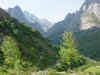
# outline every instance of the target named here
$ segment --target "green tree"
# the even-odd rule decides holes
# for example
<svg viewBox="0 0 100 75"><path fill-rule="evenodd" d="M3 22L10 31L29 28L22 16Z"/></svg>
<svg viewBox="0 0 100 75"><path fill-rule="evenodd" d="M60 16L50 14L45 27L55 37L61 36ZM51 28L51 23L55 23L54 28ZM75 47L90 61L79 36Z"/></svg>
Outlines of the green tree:
<svg viewBox="0 0 100 75"><path fill-rule="evenodd" d="M4 62L4 58L3 53L0 49L0 66L2 66Z"/></svg>
<svg viewBox="0 0 100 75"><path fill-rule="evenodd" d="M19 49L17 48L17 44L15 42L12 37L9 36L6 36L1 46L1 49L4 54L4 58L5 58L4 64L6 64L9 68L15 68L17 62L17 64L20 63L19 60L21 56ZM18 66L18 65L17 66Z"/></svg>
<svg viewBox="0 0 100 75"><path fill-rule="evenodd" d="M63 38L62 41L63 41L61 46L60 49L59 53L61 60L60 59L61 63L63 63L62 67L63 66L67 68L73 69L73 68L78 66L83 63L82 58L82 57L78 51L75 45L75 42L74 41L72 32L66 32L63 34Z"/></svg>

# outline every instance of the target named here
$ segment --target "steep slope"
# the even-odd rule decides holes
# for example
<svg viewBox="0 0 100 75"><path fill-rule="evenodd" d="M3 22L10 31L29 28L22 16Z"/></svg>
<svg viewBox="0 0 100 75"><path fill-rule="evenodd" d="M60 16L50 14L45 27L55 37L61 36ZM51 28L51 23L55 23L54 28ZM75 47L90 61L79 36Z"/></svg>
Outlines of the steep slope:
<svg viewBox="0 0 100 75"><path fill-rule="evenodd" d="M41 28L43 29L45 33L51 28L53 24L51 22L44 18L45 19L40 19L34 15L28 12L29 11L24 11L24 14L28 21L33 23L38 22L36 23L40 24Z"/></svg>
<svg viewBox="0 0 100 75"><path fill-rule="evenodd" d="M10 17L4 10L0 9L0 14L3 14L1 15L0 16L0 56L4 57L2 61L2 64L0 60L0 65L4 66L4 65L8 67L9 68L15 68L17 64L18 65L24 67L24 69L29 66L33 67L34 66L39 67L37 68L43 69L49 66L54 64L56 61L56 48L52 47L53 46L49 44L47 40L44 39L36 29L28 27L28 26L22 23L20 23L15 19Z"/></svg>
<svg viewBox="0 0 100 75"><path fill-rule="evenodd" d="M77 45L81 53L88 57L89 57L96 60L100 61L100 45L99 47L100 43L100 29L95 27L94 28L87 30L83 30L79 32L75 33Z"/></svg>
<svg viewBox="0 0 100 75"><path fill-rule="evenodd" d="M79 31L80 23L80 16L81 12L79 11L77 11L77 14L72 13L74 14L69 13L65 18L64 20L55 24L48 32L48 38L54 42L55 43L59 43L60 38L61 40L62 34L65 32L63 31L67 31L70 32L68 31L75 32ZM55 36L54 37L54 35L55 35Z"/></svg>

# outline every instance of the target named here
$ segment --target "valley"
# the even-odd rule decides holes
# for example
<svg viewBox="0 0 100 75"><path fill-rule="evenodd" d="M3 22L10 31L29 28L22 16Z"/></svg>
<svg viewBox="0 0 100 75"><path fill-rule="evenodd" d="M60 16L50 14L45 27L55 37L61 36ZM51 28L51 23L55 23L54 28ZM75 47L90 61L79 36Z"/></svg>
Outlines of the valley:
<svg viewBox="0 0 100 75"><path fill-rule="evenodd" d="M64 20L54 23L50 22L49 20L45 18L41 19L39 18L29 11L24 10L19 6L17 5L14 7L6 9L0 8L0 75L100 75L100 25L100 0L85 0L80 9L73 13L68 13L64 19Z"/></svg>

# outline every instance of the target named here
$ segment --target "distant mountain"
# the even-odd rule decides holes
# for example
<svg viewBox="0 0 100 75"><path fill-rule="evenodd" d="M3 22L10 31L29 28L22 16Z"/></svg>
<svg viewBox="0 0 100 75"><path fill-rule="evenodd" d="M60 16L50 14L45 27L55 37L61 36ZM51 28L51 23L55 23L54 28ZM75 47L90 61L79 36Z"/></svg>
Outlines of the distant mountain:
<svg viewBox="0 0 100 75"><path fill-rule="evenodd" d="M49 32L48 31L53 25L51 22L46 19L41 19L40 24L41 22L42 28L43 28L45 32Z"/></svg>
<svg viewBox="0 0 100 75"><path fill-rule="evenodd" d="M40 31L41 34L44 35L44 31L41 26L42 25L35 20L38 19L34 16L30 14L26 13L25 14L19 6L15 6L14 8L9 8L8 11L9 15L17 19L21 22L25 22L23 23L30 25L28 26L34 27L39 31Z"/></svg>
<svg viewBox="0 0 100 75"><path fill-rule="evenodd" d="M40 32L44 37L47 36L48 33L47 32L52 26L53 24L47 20L45 19L40 19L34 15L27 11L23 11L19 6L15 6L14 8L9 8L8 11L9 15L10 15L15 18L19 20L21 22L25 22L23 23L30 25L28 26L34 27L38 30L40 31Z"/></svg>
<svg viewBox="0 0 100 75"><path fill-rule="evenodd" d="M34 22L32 23L36 22L40 23L40 19L34 15L28 12L29 11L24 11L24 14L26 18L29 22Z"/></svg>
<svg viewBox="0 0 100 75"><path fill-rule="evenodd" d="M39 23L44 31L45 32L47 32L53 25L51 22L46 19L40 19L34 15L26 11L24 11L24 14L29 22L34 22L32 23L36 22Z"/></svg>
<svg viewBox="0 0 100 75"><path fill-rule="evenodd" d="M15 6L14 8L10 8L9 7L8 12L10 15L11 16L17 19L21 22L23 22L27 24L29 24L29 23L26 18L24 14L23 13L23 12L19 6Z"/></svg>

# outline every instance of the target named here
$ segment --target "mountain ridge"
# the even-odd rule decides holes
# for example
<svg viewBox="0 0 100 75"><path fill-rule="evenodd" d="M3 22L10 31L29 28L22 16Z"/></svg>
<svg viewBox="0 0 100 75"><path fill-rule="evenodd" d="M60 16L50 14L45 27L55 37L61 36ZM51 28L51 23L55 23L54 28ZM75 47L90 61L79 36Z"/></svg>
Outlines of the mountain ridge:
<svg viewBox="0 0 100 75"><path fill-rule="evenodd" d="M30 25L28 26L35 27L39 32L40 30L40 32L45 38L47 30L52 26L51 22L50 22L47 20L46 19L44 23L41 19L40 19L34 15L27 11L23 11L20 7L21 6L16 6L13 8L8 8L8 12L10 15L11 16L17 19L21 22L25 22L23 23Z"/></svg>
<svg viewBox="0 0 100 75"><path fill-rule="evenodd" d="M26 17L26 16L20 7L21 6L16 6L13 8L8 8L8 14L13 17L17 19L21 22L23 22L31 27L35 27L38 31L40 31L41 34L44 35L44 31L39 23L36 21L32 22L34 21L30 22Z"/></svg>
<svg viewBox="0 0 100 75"><path fill-rule="evenodd" d="M88 29L96 26L99 27L100 25L94 23L94 24L90 22L89 24L89 21L94 21L94 19L91 19L94 17L96 19L95 22L97 20L99 24L99 20L100 16L99 17L100 14L98 12L100 11L100 7L99 9L100 5L99 1L100 1L100 0L86 0L85 1L82 5L80 9L81 10L76 11L75 13L71 13L67 14L67 15L64 20L61 21L55 24L54 25L51 29L49 29L48 35L49 33L48 37L51 36L53 35L51 34L55 34L52 32L56 32L60 33L60 30L62 32L67 31L76 32L80 30L87 30ZM87 7L88 4L89 7ZM91 17L88 16L89 14L90 16Z"/></svg>

